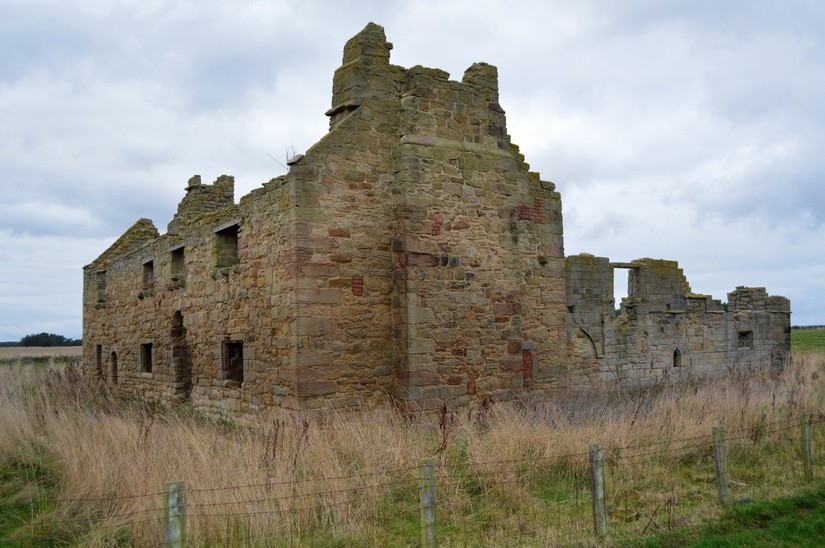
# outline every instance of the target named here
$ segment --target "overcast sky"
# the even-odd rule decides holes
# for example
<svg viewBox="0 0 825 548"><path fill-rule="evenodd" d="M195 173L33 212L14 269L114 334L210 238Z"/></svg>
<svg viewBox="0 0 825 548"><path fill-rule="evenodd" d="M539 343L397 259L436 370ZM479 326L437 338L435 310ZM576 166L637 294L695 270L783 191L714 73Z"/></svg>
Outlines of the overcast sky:
<svg viewBox="0 0 825 548"><path fill-rule="evenodd" d="M371 21L385 27L394 65L439 67L458 80L474 61L496 64L510 135L542 178L555 182L562 195L566 254L587 252L621 262L643 257L679 260L694 291L722 299L738 285L758 286L791 299L794 325L825 324L825 3L816 0L662 1L356 1L0 0L0 256L0 342L43 331L80 337L82 269L140 217L150 217L163 233L193 173L210 182L223 173L236 176L236 199L280 173L288 151L303 152L326 133L333 71L340 65L344 42Z"/></svg>

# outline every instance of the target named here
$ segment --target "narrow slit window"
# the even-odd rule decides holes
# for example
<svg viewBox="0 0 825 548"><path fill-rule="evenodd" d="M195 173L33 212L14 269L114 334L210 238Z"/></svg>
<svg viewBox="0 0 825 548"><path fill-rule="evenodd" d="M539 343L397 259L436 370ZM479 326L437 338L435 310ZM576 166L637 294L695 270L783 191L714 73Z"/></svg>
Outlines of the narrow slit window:
<svg viewBox="0 0 825 548"><path fill-rule="evenodd" d="M673 355L673 367L681 367L681 352L677 349L675 349Z"/></svg>
<svg viewBox="0 0 825 548"><path fill-rule="evenodd" d="M238 255L238 238L239 228L238 224L232 224L215 232L215 250L216 266L220 268L226 267L238 264L239 260Z"/></svg>
<svg viewBox="0 0 825 548"><path fill-rule="evenodd" d="M118 383L118 358L117 353L113 351L110 356L110 377L112 384L117 385Z"/></svg>
<svg viewBox="0 0 825 548"><path fill-rule="evenodd" d="M102 376L103 372L103 354L102 345L96 345L95 355L96 373L98 377Z"/></svg>
<svg viewBox="0 0 825 548"><path fill-rule="evenodd" d="M142 343L141 346L141 371L145 373L152 373L153 367L153 357L152 353L153 347L152 343Z"/></svg>

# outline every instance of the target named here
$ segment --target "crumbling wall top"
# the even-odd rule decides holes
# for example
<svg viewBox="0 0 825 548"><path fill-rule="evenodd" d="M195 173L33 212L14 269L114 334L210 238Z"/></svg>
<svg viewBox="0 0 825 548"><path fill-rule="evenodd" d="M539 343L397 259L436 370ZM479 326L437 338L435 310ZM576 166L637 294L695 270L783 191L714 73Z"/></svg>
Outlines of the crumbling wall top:
<svg viewBox="0 0 825 548"><path fill-rule="evenodd" d="M732 292L728 293L728 310L733 311L758 310L768 310L774 312L781 312L790 313L790 302L786 297L768 295L766 289L761 287L747 287L739 286Z"/></svg>
<svg viewBox="0 0 825 548"><path fill-rule="evenodd" d="M103 268L114 259L137 250L145 244L159 237L159 232L150 219L142 218L137 221L119 238L105 251L96 259L91 263L83 268L86 270L94 270Z"/></svg>
<svg viewBox="0 0 825 548"><path fill-rule="evenodd" d="M371 22L365 26L365 28L345 43L342 64L345 64L356 61L360 61L365 64L379 63L388 64L390 56L390 51L393 47L391 43L387 42L383 27Z"/></svg>
<svg viewBox="0 0 825 548"><path fill-rule="evenodd" d="M176 214L168 226L169 233L178 233L183 226L207 213L214 212L234 204L234 176L222 175L211 185L202 185L200 175L195 175L189 179L186 189L186 194L179 204Z"/></svg>

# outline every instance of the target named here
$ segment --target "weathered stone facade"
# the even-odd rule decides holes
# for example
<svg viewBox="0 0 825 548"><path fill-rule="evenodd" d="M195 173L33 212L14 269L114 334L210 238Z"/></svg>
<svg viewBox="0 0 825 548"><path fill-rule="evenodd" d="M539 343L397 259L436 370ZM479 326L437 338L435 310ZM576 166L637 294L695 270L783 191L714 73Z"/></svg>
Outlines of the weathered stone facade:
<svg viewBox="0 0 825 548"><path fill-rule="evenodd" d="M561 202L554 186L531 171L507 133L504 112L498 102L497 69L482 62L469 67L460 83L443 71L418 66L408 69L389 64L390 45L381 27L371 24L346 44L342 66L335 72L329 133L309 150L289 162L290 171L234 202L234 178L222 176L210 186L193 177L166 233L161 235L149 220L141 219L84 271L84 363L87 371L103 375L121 391L160 401L190 400L206 414L251 419L273 408L300 409L371 407L392 401L409 410L464 405L483 400L544 399L555 390L584 385L643 384L671 374L712 373L740 365L763 366L780 363L789 350L789 301L754 289L736 289L727 305L692 293L674 262L643 260L630 263L632 292L618 313L613 308L613 266L607 260L586 256L564 258Z"/></svg>
<svg viewBox="0 0 825 548"><path fill-rule="evenodd" d="M571 385L620 386L638 386L669 378L681 378L768 366L781 367L790 350L790 304L785 297L768 296L764 288L738 288L730 294L726 305L706 295L693 294L677 262L643 259L627 263L610 263L608 259L584 255L567 257L567 280L569 367ZM614 272L616 268L628 270L628 297L623 299L618 311L614 309Z"/></svg>

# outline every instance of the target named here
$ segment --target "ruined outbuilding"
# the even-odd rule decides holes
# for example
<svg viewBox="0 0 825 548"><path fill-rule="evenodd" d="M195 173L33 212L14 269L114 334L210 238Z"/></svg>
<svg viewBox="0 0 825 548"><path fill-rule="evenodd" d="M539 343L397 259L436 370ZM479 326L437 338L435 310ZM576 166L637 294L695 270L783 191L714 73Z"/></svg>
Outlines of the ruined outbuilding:
<svg viewBox="0 0 825 548"><path fill-rule="evenodd" d="M732 368L780 366L789 352L790 310L788 299L766 295L765 289L737 288L725 303L692 293L676 262L646 259L621 264L588 255L564 257L560 194L532 171L507 133L505 114L499 103L496 67L474 63L457 82L440 70L418 66L407 69L390 64L390 48L382 28L371 23L345 45L342 66L335 71L329 132L304 154L289 160L289 172L264 184L235 203L233 177L223 176L210 185L193 176L165 235L142 218L84 270L84 364L87 372L103 376L118 390L157 401L191 400L195 408L209 415L251 419L273 409L362 408L395 403L408 410L467 405L484 400L544 400L556 391L581 387L640 386L671 378L720 373ZM629 296L615 309L612 272L618 267L629 271Z"/></svg>

